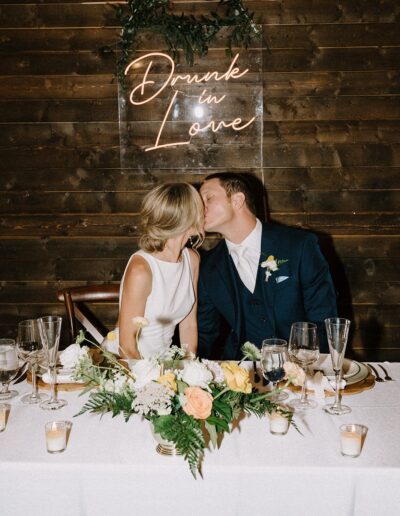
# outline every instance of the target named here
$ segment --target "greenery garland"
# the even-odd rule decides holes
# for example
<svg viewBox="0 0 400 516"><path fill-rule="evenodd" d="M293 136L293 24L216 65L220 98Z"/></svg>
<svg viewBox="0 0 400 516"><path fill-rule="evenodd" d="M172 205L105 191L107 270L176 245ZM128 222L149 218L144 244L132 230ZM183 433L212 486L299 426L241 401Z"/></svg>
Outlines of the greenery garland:
<svg viewBox="0 0 400 516"><path fill-rule="evenodd" d="M122 27L119 44L121 55L117 62L117 74L122 85L124 81L124 70L137 48L137 38L140 31L147 30L163 35L168 51L175 61L179 61L179 50L183 51L188 64L192 67L195 55L202 56L207 54L209 45L222 28L227 28L226 53L232 56L232 47L242 47L247 48L254 37L260 38L261 34L253 20L254 14L244 7L242 0L219 0L219 6L226 10L224 16L211 11L209 16L202 15L198 17L183 14L179 15L171 13L170 0L129 0L124 4L117 7L117 15Z"/></svg>

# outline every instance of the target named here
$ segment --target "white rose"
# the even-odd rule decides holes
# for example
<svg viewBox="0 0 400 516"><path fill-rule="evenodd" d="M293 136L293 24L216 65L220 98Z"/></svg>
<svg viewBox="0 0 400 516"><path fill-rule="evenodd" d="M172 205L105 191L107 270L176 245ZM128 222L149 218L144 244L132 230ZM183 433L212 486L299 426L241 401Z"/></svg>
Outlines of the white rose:
<svg viewBox="0 0 400 516"><path fill-rule="evenodd" d="M130 362L129 366L132 373L135 378L135 389L139 389L149 383L158 379L161 373L161 366L155 361L151 359L141 359L143 360L138 360L134 363Z"/></svg>
<svg viewBox="0 0 400 516"><path fill-rule="evenodd" d="M72 344L61 352L59 358L61 363L64 368L74 368L82 357L88 356L88 346L82 346L82 347L78 344Z"/></svg>
<svg viewBox="0 0 400 516"><path fill-rule="evenodd" d="M201 363L197 361L189 361L184 364L184 368L181 375L183 381L190 386L196 386L206 388L213 379L213 374L206 366Z"/></svg>
<svg viewBox="0 0 400 516"><path fill-rule="evenodd" d="M267 260L266 263L266 267L273 272L278 270L278 267L275 259L271 260Z"/></svg>

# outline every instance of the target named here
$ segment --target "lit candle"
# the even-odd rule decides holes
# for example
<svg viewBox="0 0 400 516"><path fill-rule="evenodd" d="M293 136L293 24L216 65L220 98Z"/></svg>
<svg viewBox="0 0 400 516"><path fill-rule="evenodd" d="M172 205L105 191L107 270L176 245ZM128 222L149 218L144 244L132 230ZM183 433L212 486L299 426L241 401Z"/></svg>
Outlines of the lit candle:
<svg viewBox="0 0 400 516"><path fill-rule="evenodd" d="M52 422L46 423L45 427L46 439L47 451L50 453L58 453L64 451L66 447L66 425L64 421Z"/></svg>
<svg viewBox="0 0 400 516"><path fill-rule="evenodd" d="M4 431L6 429L8 412L9 412L10 408L11 408L9 404L0 404L0 432Z"/></svg>
<svg viewBox="0 0 400 516"><path fill-rule="evenodd" d="M270 424L270 432L275 435L283 435L287 433L289 426L289 421L287 417L283 416L280 412L275 412L275 411L270 414L269 418Z"/></svg>
<svg viewBox="0 0 400 516"><path fill-rule="evenodd" d="M350 424L346 425L342 425L340 428L341 446L341 451L342 455L352 457L358 457L361 452L364 436L366 435L367 429L365 426L356 424Z"/></svg>

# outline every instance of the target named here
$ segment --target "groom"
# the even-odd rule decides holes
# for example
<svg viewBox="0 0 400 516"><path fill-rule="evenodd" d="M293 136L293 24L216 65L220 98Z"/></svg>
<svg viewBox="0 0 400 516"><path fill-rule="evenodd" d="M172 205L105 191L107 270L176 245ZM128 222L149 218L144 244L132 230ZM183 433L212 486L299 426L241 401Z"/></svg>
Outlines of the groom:
<svg viewBox="0 0 400 516"><path fill-rule="evenodd" d="M240 346L248 340L260 347L264 339L274 337L288 339L292 322L301 321L316 322L319 328L320 344L321 351L328 351L324 327L324 318L337 316L336 297L328 266L319 248L317 239L313 234L301 230L269 223L262 224L256 217L255 201L247 178L237 173L217 173L206 177L200 189L205 208L205 231L219 233L225 238L202 258L198 290L198 318L199 336L198 353L200 357L239 360L241 356ZM225 338L221 349L220 341L222 329L225 329Z"/></svg>

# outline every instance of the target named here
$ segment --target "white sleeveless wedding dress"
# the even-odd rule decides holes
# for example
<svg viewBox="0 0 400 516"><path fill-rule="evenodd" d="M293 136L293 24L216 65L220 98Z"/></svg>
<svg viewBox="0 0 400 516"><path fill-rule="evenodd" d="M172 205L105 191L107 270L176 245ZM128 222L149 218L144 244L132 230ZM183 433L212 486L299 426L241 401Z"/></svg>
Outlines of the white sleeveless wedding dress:
<svg viewBox="0 0 400 516"><path fill-rule="evenodd" d="M119 300L120 308L122 299L124 282L126 271L132 259L136 256L140 256L145 259L151 269L152 275L152 289L146 303L144 316L150 324L142 329L139 340L139 350L143 358L149 358L165 351L170 347L175 328L190 312L194 304L195 299L189 250L185 248L182 253L182 259L179 263L168 262L158 259L145 251L139 250L130 257L121 281ZM115 340L105 340L102 345L112 352L118 354L119 342L117 330Z"/></svg>

